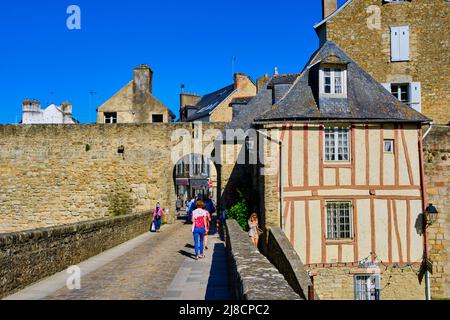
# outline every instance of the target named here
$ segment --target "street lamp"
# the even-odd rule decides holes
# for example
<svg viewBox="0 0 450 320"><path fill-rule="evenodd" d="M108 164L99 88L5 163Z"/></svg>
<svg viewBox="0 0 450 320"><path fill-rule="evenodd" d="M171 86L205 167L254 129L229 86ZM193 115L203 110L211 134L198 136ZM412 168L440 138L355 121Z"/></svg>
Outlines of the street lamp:
<svg viewBox="0 0 450 320"><path fill-rule="evenodd" d="M437 221L438 213L438 211L435 206L432 205L434 204L429 204L425 211L425 217L427 226L431 226L433 224Z"/></svg>

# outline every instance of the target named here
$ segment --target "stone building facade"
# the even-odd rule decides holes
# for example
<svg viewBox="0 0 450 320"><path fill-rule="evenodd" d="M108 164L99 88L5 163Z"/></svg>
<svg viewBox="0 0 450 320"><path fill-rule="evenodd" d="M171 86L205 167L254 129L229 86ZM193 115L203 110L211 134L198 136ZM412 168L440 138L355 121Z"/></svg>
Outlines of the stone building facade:
<svg viewBox="0 0 450 320"><path fill-rule="evenodd" d="M337 10L336 0L323 0L324 20L317 24L315 28L322 44L327 40L334 42L351 56L359 65L398 97L433 120L437 124L448 124L450 120L450 77L450 40L448 36L450 32L450 4L447 0L405 1L355 0L348 1Z"/></svg>
<svg viewBox="0 0 450 320"><path fill-rule="evenodd" d="M427 190L428 202L433 204L437 208L439 212L437 221L428 228L428 239L430 254L430 258L433 263L433 273L431 279L431 289L433 298L450 298L450 216L448 209L450 206L450 126L444 126L442 127L434 127L424 141L425 175Z"/></svg>
<svg viewBox="0 0 450 320"><path fill-rule="evenodd" d="M153 95L153 70L147 65L140 65L134 69L134 78L124 87L97 109L97 123L163 123L172 122L176 116L168 108Z"/></svg>

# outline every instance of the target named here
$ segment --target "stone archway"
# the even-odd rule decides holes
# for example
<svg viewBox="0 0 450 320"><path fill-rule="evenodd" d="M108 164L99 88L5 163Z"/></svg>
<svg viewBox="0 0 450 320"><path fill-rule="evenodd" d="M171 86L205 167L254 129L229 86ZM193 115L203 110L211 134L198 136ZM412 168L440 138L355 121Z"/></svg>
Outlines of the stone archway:
<svg viewBox="0 0 450 320"><path fill-rule="evenodd" d="M205 155L192 153L184 156L176 163L173 170L174 188L175 198L182 197L183 207L185 207L185 202L194 196L199 196L208 197L211 193L215 202L217 205L220 194L220 172L215 162L209 157Z"/></svg>

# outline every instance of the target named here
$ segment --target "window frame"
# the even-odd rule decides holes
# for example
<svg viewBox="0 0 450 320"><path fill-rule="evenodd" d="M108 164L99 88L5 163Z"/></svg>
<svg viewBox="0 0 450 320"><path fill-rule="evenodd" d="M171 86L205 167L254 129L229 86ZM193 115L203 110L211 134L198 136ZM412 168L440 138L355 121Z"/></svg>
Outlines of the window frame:
<svg viewBox="0 0 450 320"><path fill-rule="evenodd" d="M394 154L396 152L395 147L395 140L393 139L384 139L383 142L383 149L385 154ZM393 151L387 151L386 148L386 143L389 143L387 142L391 143L391 150Z"/></svg>
<svg viewBox="0 0 450 320"><path fill-rule="evenodd" d="M354 301L372 301L381 300L381 295L382 291L381 286L381 274L377 273L373 273L369 274L366 273L354 274ZM373 278L375 282L374 287L374 292L368 291L364 291L364 296L365 294L366 299L361 299L363 291L359 290L362 286L357 282L362 281L364 276L366 282L370 281L371 283ZM368 283L365 284L368 285ZM367 290L367 285L366 288Z"/></svg>
<svg viewBox="0 0 450 320"><path fill-rule="evenodd" d="M116 124L118 120L118 116L117 112L104 112L104 123L107 124ZM107 119L112 120L110 119L114 120L111 122L110 120L108 123ZM108 114L109 116L109 117L107 116Z"/></svg>
<svg viewBox="0 0 450 320"><path fill-rule="evenodd" d="M324 126L323 135L323 163L332 163L336 164L337 163L348 164L352 162L351 155L352 146L351 135L352 127L338 126ZM345 129L347 134L347 158L349 159L339 160L339 130L343 130L341 129ZM334 152L333 154L335 158L334 160L330 159L327 159L327 151L326 153L327 145L326 147L327 139L327 129L334 129Z"/></svg>
<svg viewBox="0 0 450 320"><path fill-rule="evenodd" d="M319 74L320 74L319 78L319 84L320 88L319 89L321 94L331 98L340 98L347 97L347 69L345 66L337 65L338 66L332 65L325 65L321 66ZM325 76L326 70L330 70L330 93L327 93L325 89ZM342 91L341 93L336 93L336 73L339 69L340 74Z"/></svg>
<svg viewBox="0 0 450 320"><path fill-rule="evenodd" d="M334 241L343 242L350 241L354 241L355 237L354 232L354 215L353 217L354 211L354 205L352 201L344 200L330 200L325 202L325 209L326 231L325 238L327 242ZM340 204L348 204L349 218L348 216L349 222L349 237L341 237L341 227L340 223L341 219L341 213L337 211L337 215L336 219L337 223L337 228L335 232L334 229L329 229L333 226L329 223L334 219L329 217L329 204L341 205ZM334 233L338 234L335 238L334 235L331 238L330 235ZM347 231L342 231L345 232Z"/></svg>

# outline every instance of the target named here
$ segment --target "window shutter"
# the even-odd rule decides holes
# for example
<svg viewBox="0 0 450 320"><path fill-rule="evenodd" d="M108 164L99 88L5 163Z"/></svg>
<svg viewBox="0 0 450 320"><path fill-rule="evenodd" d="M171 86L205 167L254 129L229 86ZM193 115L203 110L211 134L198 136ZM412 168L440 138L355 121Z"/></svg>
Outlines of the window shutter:
<svg viewBox="0 0 450 320"><path fill-rule="evenodd" d="M400 42L400 60L407 61L410 59L409 37L409 26L404 26L399 28L399 32L400 38L399 36Z"/></svg>
<svg viewBox="0 0 450 320"><path fill-rule="evenodd" d="M381 84L385 89L391 93L391 84L389 83L381 83Z"/></svg>
<svg viewBox="0 0 450 320"><path fill-rule="evenodd" d="M411 103L411 107L415 109L416 111L421 112L421 83L419 82L412 82L410 85L410 92L411 98L410 96Z"/></svg>
<svg viewBox="0 0 450 320"><path fill-rule="evenodd" d="M394 61L399 61L400 59L400 32L399 27L391 27L391 60Z"/></svg>

